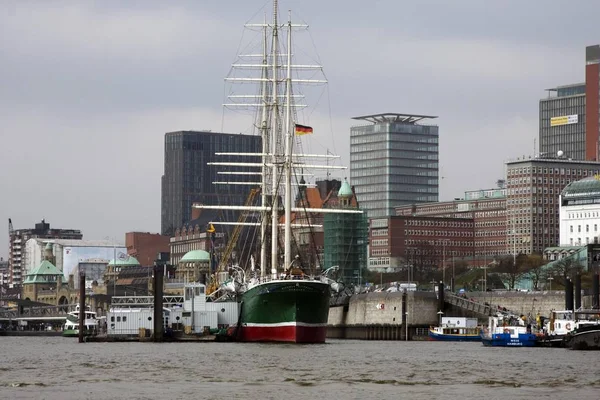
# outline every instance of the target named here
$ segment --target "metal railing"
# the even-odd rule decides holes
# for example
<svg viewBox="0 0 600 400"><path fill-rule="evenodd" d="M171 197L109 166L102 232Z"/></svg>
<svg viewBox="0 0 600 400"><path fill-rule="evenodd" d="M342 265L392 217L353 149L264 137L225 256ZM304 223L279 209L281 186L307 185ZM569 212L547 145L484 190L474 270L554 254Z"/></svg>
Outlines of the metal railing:
<svg viewBox="0 0 600 400"><path fill-rule="evenodd" d="M154 296L113 296L111 302L111 306L141 306L154 307ZM163 298L163 306L171 306L184 303L184 297L176 295L164 295Z"/></svg>
<svg viewBox="0 0 600 400"><path fill-rule="evenodd" d="M500 306L496 304L484 303L478 302L465 297L459 296L446 292L444 294L444 301L450 304L461 308L465 310L473 312L484 316L488 316L500 314L507 316L510 315L515 315L517 314Z"/></svg>
<svg viewBox="0 0 600 400"><path fill-rule="evenodd" d="M30 318L45 317L53 317L66 316L70 312L76 310L77 304L63 304L65 305L53 306L33 306L21 305L16 308L7 310L0 310L0 319Z"/></svg>

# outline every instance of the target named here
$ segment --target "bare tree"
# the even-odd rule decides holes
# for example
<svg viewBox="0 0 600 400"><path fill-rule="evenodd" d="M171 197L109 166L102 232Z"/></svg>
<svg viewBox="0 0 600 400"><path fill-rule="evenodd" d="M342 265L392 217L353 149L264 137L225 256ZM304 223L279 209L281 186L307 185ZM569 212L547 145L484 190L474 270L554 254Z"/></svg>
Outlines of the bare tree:
<svg viewBox="0 0 600 400"><path fill-rule="evenodd" d="M514 260L512 256L505 256L500 258L498 263L494 271L505 274L508 278L508 285L511 290L515 287L517 281L525 274L525 270L524 265L528 255L520 254Z"/></svg>
<svg viewBox="0 0 600 400"><path fill-rule="evenodd" d="M581 273L584 268L582 264L572 256L570 256L561 259L554 264L551 270L551 272L553 275L561 277L563 281L563 285L565 285L568 277L574 278L576 274Z"/></svg>
<svg viewBox="0 0 600 400"><path fill-rule="evenodd" d="M543 257L539 254L534 253L527 256L524 266L527 274L532 281L534 291L535 290L539 290L539 284L543 277L544 273L542 268L545 264Z"/></svg>

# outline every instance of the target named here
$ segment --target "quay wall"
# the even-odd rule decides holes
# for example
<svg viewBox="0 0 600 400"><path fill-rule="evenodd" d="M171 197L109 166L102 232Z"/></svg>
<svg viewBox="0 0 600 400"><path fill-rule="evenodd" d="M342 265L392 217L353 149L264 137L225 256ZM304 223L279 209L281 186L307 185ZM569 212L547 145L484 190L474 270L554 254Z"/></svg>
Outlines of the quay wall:
<svg viewBox="0 0 600 400"><path fill-rule="evenodd" d="M433 292L417 292L407 292L406 302L407 324L403 324L402 293L398 292L390 293L370 293L354 295L350 298L347 305L330 308L328 323L328 337L333 338L379 340L405 340L408 335L408 340L426 339L428 326L437 325L439 320L437 295ZM466 296L478 302L503 307L513 312L534 317L538 312L545 317L549 316L551 310L565 310L565 296L564 291L542 291L532 292L504 291L502 292L467 292ZM480 315L474 315L465 310L446 304L444 311L446 315L470 317L477 317L482 324L487 323L487 318ZM591 305L591 296L582 296L582 306L589 309Z"/></svg>
<svg viewBox="0 0 600 400"><path fill-rule="evenodd" d="M467 297L472 298L481 303L486 302L493 305L499 305L519 314L528 315L530 314L534 316L539 312L543 316L549 316L551 310L562 310L566 309L565 298L565 291L529 291L525 292L515 291L501 291L499 292L470 292L466 294ZM592 300L592 296L582 296L581 304L583 308L591 308Z"/></svg>

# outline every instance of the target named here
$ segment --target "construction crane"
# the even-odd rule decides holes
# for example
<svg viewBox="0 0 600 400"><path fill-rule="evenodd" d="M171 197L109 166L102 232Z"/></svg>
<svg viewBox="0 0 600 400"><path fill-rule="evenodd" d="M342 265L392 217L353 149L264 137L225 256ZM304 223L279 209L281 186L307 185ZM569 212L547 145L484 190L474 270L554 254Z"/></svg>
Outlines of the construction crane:
<svg viewBox="0 0 600 400"><path fill-rule="evenodd" d="M231 256L236 246L243 227L243 225L251 211L247 210L243 210L240 215L227 244L223 252L217 269L212 277L211 282L208 286L207 291L207 295L218 289L220 282L218 280L219 273L226 271ZM252 205L257 194L260 193L260 187L251 189L244 206L248 207Z"/></svg>

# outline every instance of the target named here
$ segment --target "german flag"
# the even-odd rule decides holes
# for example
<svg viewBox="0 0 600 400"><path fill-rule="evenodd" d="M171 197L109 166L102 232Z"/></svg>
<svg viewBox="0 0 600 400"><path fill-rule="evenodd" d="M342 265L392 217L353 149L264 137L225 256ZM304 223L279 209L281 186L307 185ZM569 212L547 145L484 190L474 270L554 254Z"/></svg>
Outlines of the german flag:
<svg viewBox="0 0 600 400"><path fill-rule="evenodd" d="M298 124L295 124L295 134L298 135L312 134L313 133L313 129L312 127Z"/></svg>

